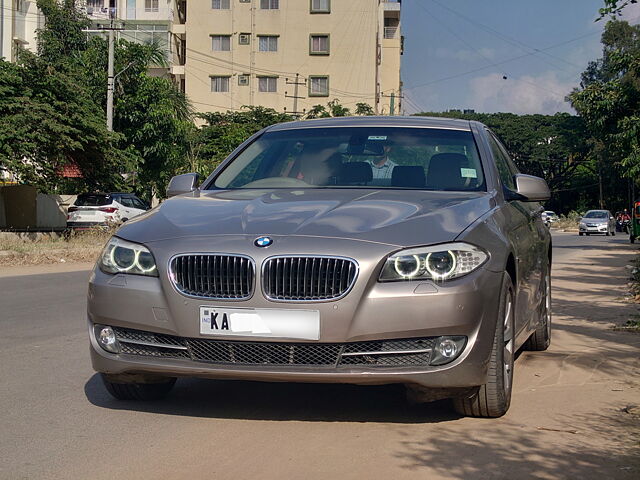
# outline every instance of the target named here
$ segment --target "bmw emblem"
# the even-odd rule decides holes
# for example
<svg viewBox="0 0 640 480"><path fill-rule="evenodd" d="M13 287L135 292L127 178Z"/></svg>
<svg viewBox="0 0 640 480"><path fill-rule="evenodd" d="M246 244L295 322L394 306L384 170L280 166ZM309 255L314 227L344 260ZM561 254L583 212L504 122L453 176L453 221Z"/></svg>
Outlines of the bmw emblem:
<svg viewBox="0 0 640 480"><path fill-rule="evenodd" d="M254 245L258 247L266 247L270 246L273 242L272 238L265 236L261 236L263 237L259 237L254 241Z"/></svg>

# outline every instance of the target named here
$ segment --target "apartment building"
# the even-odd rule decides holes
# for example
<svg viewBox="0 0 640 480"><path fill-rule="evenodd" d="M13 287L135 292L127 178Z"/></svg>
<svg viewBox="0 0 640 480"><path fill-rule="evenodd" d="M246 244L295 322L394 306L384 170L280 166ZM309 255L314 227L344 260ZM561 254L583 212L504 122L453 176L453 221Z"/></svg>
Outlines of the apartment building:
<svg viewBox="0 0 640 480"><path fill-rule="evenodd" d="M17 50L22 48L34 51L37 47L36 40L36 30L42 26L44 22L44 18L37 8L35 0L0 0L0 58L4 58L7 61L15 62Z"/></svg>
<svg viewBox="0 0 640 480"><path fill-rule="evenodd" d="M316 104L324 104L335 99L353 111L359 102L367 103L379 114L397 114L402 111L400 69L402 42L400 27L401 0L179 0L171 29L182 51L184 67L175 70L177 79L198 111L240 110L244 105L259 105L302 116Z"/></svg>
<svg viewBox="0 0 640 480"><path fill-rule="evenodd" d="M115 37L134 42L143 43L156 42L165 52L167 65L153 67L150 73L161 76L171 75L173 65L182 62L177 57L174 41L171 29L176 13L176 0L79 0L79 6L87 15L93 24L89 30L89 34L103 34L102 26L109 25L112 18L119 29ZM205 2L210 0L199 0Z"/></svg>

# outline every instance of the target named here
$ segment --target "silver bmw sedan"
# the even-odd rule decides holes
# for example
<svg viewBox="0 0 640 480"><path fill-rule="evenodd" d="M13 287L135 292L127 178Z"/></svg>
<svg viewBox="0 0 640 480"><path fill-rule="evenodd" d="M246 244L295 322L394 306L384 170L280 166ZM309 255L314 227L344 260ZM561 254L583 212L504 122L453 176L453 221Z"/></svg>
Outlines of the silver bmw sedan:
<svg viewBox="0 0 640 480"><path fill-rule="evenodd" d="M543 179L519 173L501 142L487 127L477 122L421 117L356 117L293 122L267 127L243 143L201 184L194 173L172 178L165 203L123 225L104 249L91 276L88 295L88 319L92 362L110 393L118 399L153 399L168 394L178 377L365 384L405 384L409 397L420 402L452 397L454 407L462 416L499 417L509 409L517 349L545 350L550 342L550 299L551 242L539 202L549 198L549 189Z"/></svg>

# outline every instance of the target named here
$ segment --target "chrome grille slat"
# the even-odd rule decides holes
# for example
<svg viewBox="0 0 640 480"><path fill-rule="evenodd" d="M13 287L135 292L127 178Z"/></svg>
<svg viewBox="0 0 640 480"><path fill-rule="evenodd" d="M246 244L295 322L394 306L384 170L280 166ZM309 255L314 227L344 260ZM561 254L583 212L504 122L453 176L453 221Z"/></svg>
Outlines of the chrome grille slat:
<svg viewBox="0 0 640 480"><path fill-rule="evenodd" d="M255 266L252 259L240 255L222 254L186 254L173 257L170 262L171 280L177 290L185 295L203 298L239 300L249 298L253 294L254 286Z"/></svg>
<svg viewBox="0 0 640 480"><path fill-rule="evenodd" d="M347 258L335 257L291 256L268 257L263 266L263 289L266 297L273 300L294 301L319 301L339 298L347 294L355 282L357 275L357 265L355 261Z"/></svg>

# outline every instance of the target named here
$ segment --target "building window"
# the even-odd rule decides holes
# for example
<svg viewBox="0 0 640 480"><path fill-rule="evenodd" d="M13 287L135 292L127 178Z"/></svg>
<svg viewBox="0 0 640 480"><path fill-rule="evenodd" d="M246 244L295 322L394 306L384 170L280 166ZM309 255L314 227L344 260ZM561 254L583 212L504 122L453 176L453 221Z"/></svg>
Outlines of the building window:
<svg viewBox="0 0 640 480"><path fill-rule="evenodd" d="M230 9L230 0L212 0L212 9Z"/></svg>
<svg viewBox="0 0 640 480"><path fill-rule="evenodd" d="M311 4L310 5L310 12L313 13L330 13L330 0L310 0Z"/></svg>
<svg viewBox="0 0 640 480"><path fill-rule="evenodd" d="M278 49L278 36L258 36L259 44L259 51L264 52L276 52Z"/></svg>
<svg viewBox="0 0 640 480"><path fill-rule="evenodd" d="M279 9L279 0L260 0L260 8L262 9L271 10L275 10Z"/></svg>
<svg viewBox="0 0 640 480"><path fill-rule="evenodd" d="M145 0L145 12L159 12L159 0Z"/></svg>
<svg viewBox="0 0 640 480"><path fill-rule="evenodd" d="M329 76L309 76L309 97L324 97L329 96Z"/></svg>
<svg viewBox="0 0 640 480"><path fill-rule="evenodd" d="M229 92L229 76L211 76L211 92Z"/></svg>
<svg viewBox="0 0 640 480"><path fill-rule="evenodd" d="M277 77L258 77L258 92L277 92Z"/></svg>
<svg viewBox="0 0 640 480"><path fill-rule="evenodd" d="M231 35L211 35L212 43L212 51L230 51L231 47Z"/></svg>
<svg viewBox="0 0 640 480"><path fill-rule="evenodd" d="M310 55L329 55L329 34L312 34L310 37Z"/></svg>

